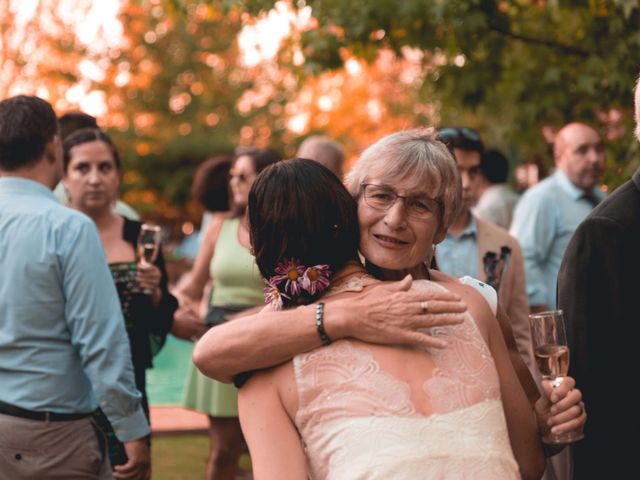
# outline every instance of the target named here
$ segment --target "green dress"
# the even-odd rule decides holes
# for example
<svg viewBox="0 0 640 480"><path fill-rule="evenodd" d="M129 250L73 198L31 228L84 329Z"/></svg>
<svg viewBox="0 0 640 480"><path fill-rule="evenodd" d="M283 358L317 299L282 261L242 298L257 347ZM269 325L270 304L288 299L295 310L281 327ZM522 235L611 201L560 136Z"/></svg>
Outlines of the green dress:
<svg viewBox="0 0 640 480"><path fill-rule="evenodd" d="M239 219L235 218L224 221L219 234L210 267L211 278L213 279L213 290L210 302L211 306L244 305L260 305L264 303L263 289L264 284L253 256L238 240ZM184 392L183 405L187 408L202 412L215 417L237 417L237 389L232 385L219 382L204 376L191 364Z"/></svg>

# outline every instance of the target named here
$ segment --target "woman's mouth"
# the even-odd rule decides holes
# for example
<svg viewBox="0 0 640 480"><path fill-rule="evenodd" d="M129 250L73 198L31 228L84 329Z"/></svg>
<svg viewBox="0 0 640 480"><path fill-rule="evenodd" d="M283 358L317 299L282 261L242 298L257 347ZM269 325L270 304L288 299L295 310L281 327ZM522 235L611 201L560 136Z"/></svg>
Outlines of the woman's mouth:
<svg viewBox="0 0 640 480"><path fill-rule="evenodd" d="M385 245L396 246L401 246L406 245L410 242L405 241L392 237L387 236L385 235L377 234L373 234L374 237L381 243Z"/></svg>

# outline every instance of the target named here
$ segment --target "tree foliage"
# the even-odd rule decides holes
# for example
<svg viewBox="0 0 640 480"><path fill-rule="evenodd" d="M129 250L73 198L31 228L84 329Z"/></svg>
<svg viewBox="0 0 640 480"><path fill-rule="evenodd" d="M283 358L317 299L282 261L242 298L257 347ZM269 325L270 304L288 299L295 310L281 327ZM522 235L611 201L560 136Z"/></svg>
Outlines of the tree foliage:
<svg viewBox="0 0 640 480"><path fill-rule="evenodd" d="M516 163L538 156L549 160L545 140L550 131L573 119L600 125L608 140L610 168L606 181L613 187L629 176L638 163L632 133L632 88L638 72L637 53L640 42L640 0L368 0L299 0L295 3L270 0L121 0L117 22L99 27L89 41L85 37L104 3L99 0L0 0L0 97L30 92L49 99L59 112L85 108L83 98L99 99L105 108L93 113L114 137L123 154L126 171L123 186L125 199L143 211L160 211L167 221L185 219L185 203L193 220L200 216L188 202L189 183L196 165L208 156L230 151L239 144L270 146L291 157L303 136L324 132L343 143L350 158L382 134L420 124L463 124L478 128L489 145L503 147ZM238 35L268 18L274 9L289 20L277 26L286 31L274 56L246 63ZM255 49L264 51L270 33L263 34ZM312 17L303 23L300 19L310 8ZM116 43L104 40L110 35L120 38Z"/></svg>
<svg viewBox="0 0 640 480"><path fill-rule="evenodd" d="M308 35L330 38L316 42L309 73L315 73L324 58L328 59L323 68L335 68L335 55L322 49L345 50L372 62L381 49L387 48L398 53L406 46L425 51L424 61L438 68L428 68L421 86L421 97L438 103L443 124L465 124L479 128L488 142L502 146L522 160L536 154L546 156L546 146L540 130L546 125L556 129L568 121L581 120L600 126L609 142L611 168L607 180L615 185L636 166L632 136L632 89L638 74L638 53L640 46L640 2L636 0L419 0L355 2L350 0L310 0L296 3L298 9L310 6L319 28ZM273 7L274 2L267 0L247 0L240 4L254 15Z"/></svg>

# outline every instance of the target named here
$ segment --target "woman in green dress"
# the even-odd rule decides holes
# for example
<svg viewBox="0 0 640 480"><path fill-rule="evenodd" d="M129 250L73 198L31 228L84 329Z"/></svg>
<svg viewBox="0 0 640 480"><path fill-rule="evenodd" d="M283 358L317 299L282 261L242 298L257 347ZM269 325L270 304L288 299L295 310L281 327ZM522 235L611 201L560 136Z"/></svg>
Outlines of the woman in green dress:
<svg viewBox="0 0 640 480"><path fill-rule="evenodd" d="M233 161L229 176L229 184L234 208L231 215L216 215L208 225L188 282L178 292L181 302L181 315L196 315L198 302L202 295L206 284L210 279L213 287L205 322L212 327L229 319L226 316L264 303L263 289L264 284L250 250L249 235L245 213L249 191L256 177L262 170L280 159L278 155L268 150L250 149L237 154ZM210 452L206 470L206 480L233 480L235 476L242 446L242 435L238 417L236 387L206 378L192 365L188 375L183 402L186 407L209 415Z"/></svg>

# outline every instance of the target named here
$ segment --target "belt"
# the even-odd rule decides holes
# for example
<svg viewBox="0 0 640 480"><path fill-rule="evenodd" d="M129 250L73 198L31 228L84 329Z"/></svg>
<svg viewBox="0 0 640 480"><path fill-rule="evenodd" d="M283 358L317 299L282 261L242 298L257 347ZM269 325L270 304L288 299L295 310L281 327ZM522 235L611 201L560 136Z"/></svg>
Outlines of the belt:
<svg viewBox="0 0 640 480"><path fill-rule="evenodd" d="M0 403L0 414L24 418L33 420L57 422L58 421L69 421L78 420L89 416L91 413L60 413L50 412L32 411L1 402Z"/></svg>

